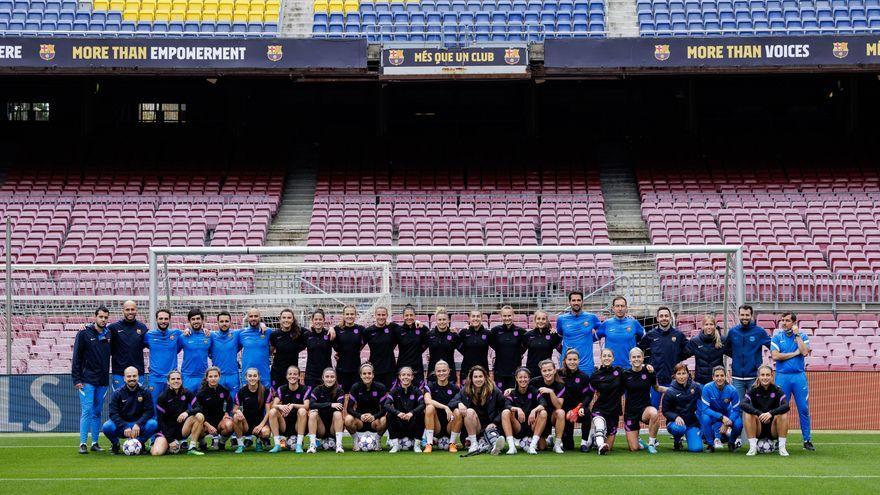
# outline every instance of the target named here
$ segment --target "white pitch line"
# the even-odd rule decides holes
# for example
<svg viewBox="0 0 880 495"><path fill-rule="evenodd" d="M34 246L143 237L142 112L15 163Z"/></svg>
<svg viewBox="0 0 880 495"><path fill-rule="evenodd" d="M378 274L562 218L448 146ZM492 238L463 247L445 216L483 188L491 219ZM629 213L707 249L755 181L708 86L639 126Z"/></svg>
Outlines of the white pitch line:
<svg viewBox="0 0 880 495"><path fill-rule="evenodd" d="M828 446L859 446L880 447L880 442L823 442L815 444L817 447ZM65 448L76 449L77 446L69 444L65 444L61 445L0 445L0 449L36 448Z"/></svg>
<svg viewBox="0 0 880 495"><path fill-rule="evenodd" d="M524 475L520 474L468 475L302 475L280 476L192 476L170 477L64 477L0 478L0 482L5 481L17 482L26 481L36 482L49 481L85 481L89 482L100 481L120 481L124 482L141 481L197 480L219 480L236 481L259 480L365 480L420 479L449 480L466 479L590 479L611 477L640 479L649 478L661 479L676 478L733 478L752 479L756 478L793 479L880 479L880 475L811 475L787 474L781 475L761 474L625 474L607 473L609 474L546 474Z"/></svg>

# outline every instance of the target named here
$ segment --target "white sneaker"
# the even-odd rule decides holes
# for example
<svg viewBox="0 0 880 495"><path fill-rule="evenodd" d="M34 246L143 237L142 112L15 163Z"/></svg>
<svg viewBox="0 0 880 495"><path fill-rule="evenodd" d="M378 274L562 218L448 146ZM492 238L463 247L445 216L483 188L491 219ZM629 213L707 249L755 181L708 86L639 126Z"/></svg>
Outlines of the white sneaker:
<svg viewBox="0 0 880 495"><path fill-rule="evenodd" d="M316 453L316 446L311 444L307 450L307 453L312 454Z"/></svg>
<svg viewBox="0 0 880 495"><path fill-rule="evenodd" d="M750 447L750 448L746 454L748 456L755 456L757 455L757 451L756 447Z"/></svg>
<svg viewBox="0 0 880 495"><path fill-rule="evenodd" d="M340 444L336 446L336 453L344 453L344 449L342 445Z"/></svg>
<svg viewBox="0 0 880 495"><path fill-rule="evenodd" d="M723 445L720 439L716 438L714 441L713 447L717 450L721 450L723 447Z"/></svg>
<svg viewBox="0 0 880 495"><path fill-rule="evenodd" d="M477 445L471 445L468 450L468 454L473 454L479 451L479 446Z"/></svg>
<svg viewBox="0 0 880 495"><path fill-rule="evenodd" d="M399 443L394 443L389 451L389 453L396 453L400 451Z"/></svg>
<svg viewBox="0 0 880 495"><path fill-rule="evenodd" d="M505 442L504 438L503 438L499 436L495 441L492 446L491 451L491 455L498 455L501 451L503 447Z"/></svg>
<svg viewBox="0 0 880 495"><path fill-rule="evenodd" d="M413 451L416 453L420 453L422 452L421 445L421 441L419 440L415 440L413 443Z"/></svg>
<svg viewBox="0 0 880 495"><path fill-rule="evenodd" d="M517 450L515 444L510 444L506 453L508 455L513 455L517 454Z"/></svg>
<svg viewBox="0 0 880 495"><path fill-rule="evenodd" d="M557 441L558 442L554 442L553 447L553 452L559 454L563 454L564 452L562 445L562 443Z"/></svg>
<svg viewBox="0 0 880 495"><path fill-rule="evenodd" d="M785 447L779 447L779 455L785 457L789 456L789 454L786 449Z"/></svg>
<svg viewBox="0 0 880 495"><path fill-rule="evenodd" d="M530 455L537 455L538 453L536 449L530 446L529 445L526 449L526 453Z"/></svg>

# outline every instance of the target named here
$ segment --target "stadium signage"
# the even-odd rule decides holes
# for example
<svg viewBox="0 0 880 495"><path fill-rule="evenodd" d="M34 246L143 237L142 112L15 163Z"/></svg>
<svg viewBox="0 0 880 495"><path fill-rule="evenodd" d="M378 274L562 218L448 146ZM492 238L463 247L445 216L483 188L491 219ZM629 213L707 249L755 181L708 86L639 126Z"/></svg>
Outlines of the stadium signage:
<svg viewBox="0 0 880 495"><path fill-rule="evenodd" d="M268 39L184 39L168 40L148 39L78 38L0 38L0 68L57 69L254 69L349 69L366 70L366 40Z"/></svg>
<svg viewBox="0 0 880 495"><path fill-rule="evenodd" d="M803 67L880 65L880 38L867 36L821 36L799 37L783 37L684 38L648 38L587 40L569 39L549 40L545 41L545 66L548 70L561 69L603 69L698 68L705 69L722 68Z"/></svg>
<svg viewBox="0 0 880 495"><path fill-rule="evenodd" d="M384 75L444 75L473 74L526 74L528 55L526 47L476 47L474 48L385 48L382 52L382 71Z"/></svg>
<svg viewBox="0 0 880 495"><path fill-rule="evenodd" d="M78 431L80 410L78 397L70 375L13 375L0 377L0 432L67 432Z"/></svg>

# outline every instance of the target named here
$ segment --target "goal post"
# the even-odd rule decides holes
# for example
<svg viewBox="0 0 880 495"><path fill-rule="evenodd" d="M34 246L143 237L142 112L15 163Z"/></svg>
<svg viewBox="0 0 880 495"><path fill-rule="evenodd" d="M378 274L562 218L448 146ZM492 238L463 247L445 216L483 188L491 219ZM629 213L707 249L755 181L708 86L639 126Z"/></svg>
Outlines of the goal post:
<svg viewBox="0 0 880 495"><path fill-rule="evenodd" d="M669 306L678 315L693 319L698 315L713 314L735 322L735 308L746 300L742 245L641 245L635 246L398 246L184 247L152 247L149 253L149 302L151 326L158 308L166 306L182 311L193 305L208 311L217 309L240 310L255 306L271 314L289 306L300 316L316 307L338 312L344 304L354 304L360 312L359 323L368 323L376 306L413 304L418 314L431 314L437 306L444 306L452 313L466 313L469 309L497 310L500 304L510 304L521 312L530 313L539 308L558 313L568 305L564 296L572 289L584 292L586 310L608 313L612 296L627 296L633 316L650 317L659 305ZM698 260L704 270L677 270L674 265L683 259ZM293 257L301 257L309 261L289 261Z"/></svg>

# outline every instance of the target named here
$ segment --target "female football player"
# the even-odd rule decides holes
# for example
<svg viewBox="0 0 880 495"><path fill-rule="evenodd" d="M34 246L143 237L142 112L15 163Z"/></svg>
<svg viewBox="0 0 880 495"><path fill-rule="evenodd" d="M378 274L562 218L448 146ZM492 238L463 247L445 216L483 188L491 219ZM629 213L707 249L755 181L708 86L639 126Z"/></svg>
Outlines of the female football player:
<svg viewBox="0 0 880 495"><path fill-rule="evenodd" d="M511 388L515 385L514 375L517 368L521 366L524 349L523 342L525 330L515 325L514 320L515 314L512 306L506 305L501 308L500 315L503 323L494 327L490 331L489 344L496 354L493 365L493 379L498 387L503 390Z"/></svg>
<svg viewBox="0 0 880 495"><path fill-rule="evenodd" d="M565 384L558 374L555 362L549 359L539 363L540 375L531 379L530 385L536 389L544 401L545 408L548 412L548 422L543 432L537 432L543 438L548 438L551 428L555 427L556 438L553 444L553 451L559 454L564 453L563 440L566 419L563 407L565 391Z"/></svg>
<svg viewBox="0 0 880 495"><path fill-rule="evenodd" d="M450 328L450 319L446 310L442 307L436 309L435 316L436 325L426 336L425 343L429 353L428 370L429 374L428 381L437 381L434 371L438 362L443 361L449 364L454 364L454 354L459 345L460 339L459 334ZM448 379L453 383L458 383L457 375L454 369L450 368Z"/></svg>
<svg viewBox="0 0 880 495"><path fill-rule="evenodd" d="M417 322L414 308L410 305L406 305L403 313L404 323L396 328L397 332L395 338L397 343L398 353L397 364L399 370L404 367L408 367L413 371L414 375L413 383L420 388L424 382L424 366L423 355L425 348L425 339L428 329Z"/></svg>
<svg viewBox="0 0 880 495"><path fill-rule="evenodd" d="M387 395L384 401L384 407L386 411L389 435L389 442L391 446L390 453L397 453L400 449L400 439L409 438L413 440L413 451L421 453L421 435L424 429L425 403L423 393L414 383L413 370L406 366L401 368L398 374L397 384Z"/></svg>
<svg viewBox="0 0 880 495"><path fill-rule="evenodd" d="M499 454L506 440L498 432L498 427L501 423L502 413L506 408L506 401L501 391L490 382L487 370L478 364L469 369L465 383L453 402L463 420L468 433L469 453L475 453L479 451L478 435L486 434L487 439L491 439L491 452L493 456Z"/></svg>
<svg viewBox="0 0 880 495"><path fill-rule="evenodd" d="M460 389L451 379L452 372L449 365L446 361L441 360L436 363L433 369L434 380L427 383L424 392L424 400L426 405L425 418L425 429L424 436L426 440L425 452L429 454L432 450L432 441L435 435L442 436L449 434L449 452L457 452L457 441L461 431L462 423L462 418L451 405L455 396L459 393Z"/></svg>
<svg viewBox="0 0 880 495"><path fill-rule="evenodd" d="M239 443L235 453L239 454L256 439L255 448L258 453L263 450L263 441L268 439L270 435L270 429L268 425L268 406L271 402L271 393L263 385L258 370L254 368L248 368L245 373L246 385L238 390L233 415L233 423L236 434L239 439ZM245 442L240 442L243 437Z"/></svg>
<svg viewBox="0 0 880 495"><path fill-rule="evenodd" d="M683 359L693 356L695 360L694 381L703 385L712 381L712 370L718 366L723 366L724 348L724 339L721 335L713 315L706 315L703 319L701 332L689 340L684 350Z"/></svg>
<svg viewBox="0 0 880 495"><path fill-rule="evenodd" d="M353 438L354 450L358 449L358 437L361 432L374 432L380 436L385 432L387 420L383 403L387 393L386 387L381 383L375 381L374 368L371 363L365 363L360 366L360 379L350 388L346 414L344 420L345 427Z"/></svg>
<svg viewBox="0 0 880 495"><path fill-rule="evenodd" d="M713 383L703 386L700 408L700 420L704 440L707 445L707 449L710 453L722 447L722 439L727 439L729 451L733 451L738 447L737 443L743 427L738 391L727 381L727 374L724 367L718 366L713 371Z"/></svg>
<svg viewBox="0 0 880 495"><path fill-rule="evenodd" d="M316 453L317 443L316 439L318 435L335 434L336 453L344 453L342 441L344 423L343 412L343 406L345 394L337 382L336 371L331 367L327 367L322 374L322 383L312 389L310 398L309 425L309 437L310 443L307 453Z"/></svg>
<svg viewBox="0 0 880 495"><path fill-rule="evenodd" d="M298 366L300 353L305 349L301 337L302 331L291 309L283 309L279 315L279 328L270 334L269 341L273 354L270 374L273 387L278 388L287 384L287 373L290 366Z"/></svg>
<svg viewBox="0 0 880 495"><path fill-rule="evenodd" d="M702 386L698 383L691 380L687 366L683 362L675 366L673 376L674 380L666 390L662 403L662 411L666 419L667 429L673 436L674 444L674 450L679 451L683 448L682 437L686 437L688 450L692 452L701 452L703 448L698 413L698 408L702 395Z"/></svg>
<svg viewBox="0 0 880 495"><path fill-rule="evenodd" d="M484 370L488 370L489 331L482 325L482 314L479 310L474 310L469 313L469 327L459 333L460 339L458 351L463 355L461 370L462 376L468 376L470 368L474 366L481 366Z"/></svg>
<svg viewBox="0 0 880 495"><path fill-rule="evenodd" d="M220 384L221 376L219 367L212 366L207 369L197 394L195 404L190 407L193 414L201 413L204 417L204 424L202 435L212 435L212 449L225 450L225 444L228 438L234 431L232 417L234 406L234 398L226 387ZM204 440L200 439L200 449L205 450Z"/></svg>
<svg viewBox="0 0 880 495"><path fill-rule="evenodd" d="M300 384L300 370L298 366L290 365L287 371L287 383L278 387L275 391L269 413L269 424L275 443L270 453L275 453L281 451L283 439L295 436L295 446L288 444L287 448L294 449L298 453L303 453L302 445L307 423L311 389Z"/></svg>
<svg viewBox="0 0 880 495"><path fill-rule="evenodd" d="M507 401L507 408L502 413L502 425L508 445L507 455L517 454L516 445L516 440L531 437L530 443L524 450L529 454L536 454L542 440L541 435L547 423L547 412L541 394L530 384L531 374L527 367L522 367L517 370L515 375L516 385L506 397Z"/></svg>
<svg viewBox="0 0 880 495"><path fill-rule="evenodd" d="M758 370L758 377L755 384L745 396L740 405L744 416L744 421L749 442L748 456L754 456L757 452L757 439L778 439L778 450L780 456L788 456L786 445L788 426L788 419L787 415L790 408L790 404L782 389L773 382L773 369L767 365L762 365Z"/></svg>
<svg viewBox="0 0 880 495"><path fill-rule="evenodd" d="M579 352L575 348L571 348L566 351L563 362L563 369L559 370L559 375L565 386L563 397L563 403L561 409L566 419L563 437L563 448L568 449L574 448L573 437L574 423L583 422L582 431L587 433L590 428L589 420L583 421L584 415L580 415L580 411L586 406L587 410L593 398L593 390L590 384L590 377L579 368L580 360ZM588 435L582 435L581 450L586 451L588 447L587 440Z"/></svg>
<svg viewBox="0 0 880 495"><path fill-rule="evenodd" d="M173 370L168 375L166 388L159 396L156 402L156 411L159 429L151 448L151 454L155 456L162 455L168 451L175 454L192 434L193 441L189 443L188 454L197 455L204 455L197 448L198 440L201 436L205 418L203 414L198 412L193 413L191 407L195 402L195 393L189 391L182 387L182 376L179 370Z"/></svg>
<svg viewBox="0 0 880 495"><path fill-rule="evenodd" d="M600 355L600 365L591 377L591 385L597 397L590 413L592 425L590 433L599 455L604 455L612 450L620 417L622 413L621 408L623 369L613 365L614 355L612 349L604 348ZM582 410L585 417L587 413Z"/></svg>
<svg viewBox="0 0 880 495"><path fill-rule="evenodd" d="M338 380L344 391L348 392L353 384L358 381L358 372L361 362L360 352L364 345L363 339L365 328L355 322L358 314L354 305L348 305L343 308L342 317L342 323L334 328L336 334L332 344L337 353L336 366Z"/></svg>
<svg viewBox="0 0 880 495"><path fill-rule="evenodd" d="M562 339L560 335L554 330L550 324L548 315L544 310L539 310L534 313L535 328L526 333L524 340L524 345L527 352L526 365L534 377L541 373L538 365L541 361L552 358L554 350L560 347Z"/></svg>
<svg viewBox="0 0 880 495"><path fill-rule="evenodd" d="M652 390L662 394L667 388L658 385L654 368L650 365L644 365L644 352L637 347L630 350L629 357L631 368L623 371L623 386L626 397L624 415L624 424L629 451L637 451L645 447L651 455L656 453L656 438L660 423L660 417L656 408L652 406L651 397ZM649 443L645 446L639 437L641 423L648 425Z"/></svg>
<svg viewBox="0 0 880 495"><path fill-rule="evenodd" d="M333 343L330 334L325 328L325 315L324 311L320 309L315 309L311 316L311 329L303 334L304 343L307 353L305 380L306 385L313 388L319 386L322 382L322 375L326 368L331 367L331 356Z"/></svg>

